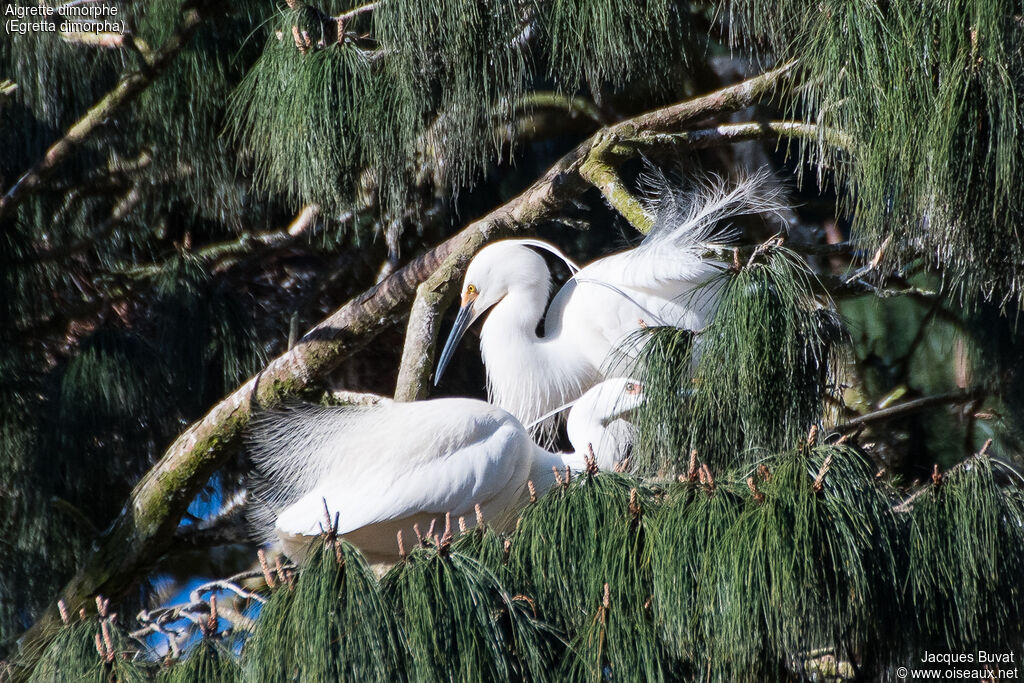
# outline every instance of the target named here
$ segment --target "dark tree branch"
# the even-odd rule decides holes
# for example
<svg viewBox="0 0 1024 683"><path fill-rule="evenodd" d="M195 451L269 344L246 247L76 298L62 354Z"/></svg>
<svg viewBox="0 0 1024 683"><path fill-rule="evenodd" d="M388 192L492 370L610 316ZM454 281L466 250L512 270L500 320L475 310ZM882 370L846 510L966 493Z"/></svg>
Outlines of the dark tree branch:
<svg viewBox="0 0 1024 683"><path fill-rule="evenodd" d="M984 398L987 393L980 389L962 390L915 399L893 406L871 412L851 419L836 428L840 432L850 432L860 427L899 418L939 406L965 404Z"/></svg>

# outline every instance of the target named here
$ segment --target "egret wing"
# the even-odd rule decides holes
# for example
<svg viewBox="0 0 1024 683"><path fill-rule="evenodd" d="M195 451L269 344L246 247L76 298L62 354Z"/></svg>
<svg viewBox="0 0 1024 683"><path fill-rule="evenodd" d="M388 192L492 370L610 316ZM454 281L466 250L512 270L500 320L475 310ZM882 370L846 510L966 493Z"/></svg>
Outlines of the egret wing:
<svg viewBox="0 0 1024 683"><path fill-rule="evenodd" d="M279 511L275 526L289 534L316 535L324 522L324 502L332 515L338 515L341 534L374 523L425 512L463 514L502 491L521 472L528 468L528 454L521 451L530 441L521 425L511 415L482 402L465 399L441 399L427 402L399 403L360 409L307 408L286 418L264 421L253 460L270 484L261 493L274 500Z"/></svg>
<svg viewBox="0 0 1024 683"><path fill-rule="evenodd" d="M722 233L722 222L739 215L776 212L784 208L780 191L765 173L758 173L727 188L723 181L702 186L687 195L674 192L666 186L661 188L655 206L655 224L650 233L637 247L599 259L580 270L554 297L545 317L545 335L558 335L563 328L581 326L589 337L598 337L614 345L641 320L647 325L675 325L691 329L702 326L716 299L715 278L726 268L724 264L705 258L706 245L714 235Z"/></svg>

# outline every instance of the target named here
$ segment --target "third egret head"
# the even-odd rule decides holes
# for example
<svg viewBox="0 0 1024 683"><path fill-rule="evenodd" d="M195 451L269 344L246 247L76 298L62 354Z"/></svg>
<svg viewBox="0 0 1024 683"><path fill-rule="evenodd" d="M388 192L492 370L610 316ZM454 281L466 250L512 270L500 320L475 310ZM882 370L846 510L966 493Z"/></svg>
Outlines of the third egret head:
<svg viewBox="0 0 1024 683"><path fill-rule="evenodd" d="M476 255L468 266L462 287L460 309L440 357L435 377L435 386L440 380L443 373L464 333L478 318L513 292L527 294L530 300L540 299L540 315L550 293L551 282L549 270L543 258L530 248L517 241L500 241L485 247Z"/></svg>
<svg viewBox="0 0 1024 683"><path fill-rule="evenodd" d="M602 382L589 390L574 404L569 414L566 426L569 440L577 454L584 455L588 453L588 447L592 447L598 466L602 469L611 469L625 456L629 445L633 439L633 427L621 421L626 418L644 402L645 397L642 384L631 378L613 378Z"/></svg>
<svg viewBox="0 0 1024 683"><path fill-rule="evenodd" d="M643 384L629 377L619 377L605 380L589 390L573 405L570 415L575 415L579 419L606 424L613 420L626 417L644 402ZM570 424L574 421L570 418Z"/></svg>

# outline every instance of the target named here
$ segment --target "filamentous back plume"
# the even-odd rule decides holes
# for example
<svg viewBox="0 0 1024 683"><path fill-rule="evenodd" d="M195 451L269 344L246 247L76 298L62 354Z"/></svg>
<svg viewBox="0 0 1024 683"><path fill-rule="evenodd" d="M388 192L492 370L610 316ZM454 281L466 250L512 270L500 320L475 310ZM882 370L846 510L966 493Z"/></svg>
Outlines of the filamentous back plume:
<svg viewBox="0 0 1024 683"><path fill-rule="evenodd" d="M254 422L247 441L256 472L252 485L253 498L259 502L250 518L265 540L280 538L288 555L300 560L311 539L330 527L376 563L393 562L400 555L399 532L410 547L422 536L443 536L460 517L471 527L481 518L501 531L509 526L530 496L530 481L535 492L544 492L554 480L552 467L580 470L587 467L586 457L593 453L597 466L612 469L630 444L619 419L638 407L643 396L639 382L619 377L594 387L572 407L569 423L575 454L552 454L536 445L520 422L504 410L479 400L457 398L401 403L388 401L369 407L295 406L261 415Z"/></svg>
<svg viewBox="0 0 1024 683"><path fill-rule="evenodd" d="M732 218L746 214L775 213L784 208L781 192L764 171L730 184L718 177L685 192L656 177L650 207L656 219L653 230L637 247L599 259L581 269L559 290L545 313L551 278L544 260L522 240L505 240L484 247L468 266L462 289L461 309L440 357L436 381L440 378L466 328L490 309L481 333L481 351L486 366L489 399L527 424L562 404L572 401L604 377L624 373L608 362L631 334L643 326L665 325L691 330L702 330L718 305L720 277L728 268L704 256L711 238L732 234L721 225ZM555 423L548 420L538 427L541 443L551 443ZM535 329L544 316L544 336L538 336Z"/></svg>

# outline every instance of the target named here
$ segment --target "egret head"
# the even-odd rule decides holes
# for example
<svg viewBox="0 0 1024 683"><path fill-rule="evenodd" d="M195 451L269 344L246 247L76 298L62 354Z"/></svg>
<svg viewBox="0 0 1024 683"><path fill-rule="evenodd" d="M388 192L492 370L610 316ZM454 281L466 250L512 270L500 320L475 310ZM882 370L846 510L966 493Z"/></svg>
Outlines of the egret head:
<svg viewBox="0 0 1024 683"><path fill-rule="evenodd" d="M545 302L550 290L550 273L543 258L529 247L515 240L497 242L484 247L468 265L461 292L460 310L441 354L435 376L435 385L438 383L461 338L474 321L514 290L536 291Z"/></svg>
<svg viewBox="0 0 1024 683"><path fill-rule="evenodd" d="M572 423L574 415L587 421L604 425L616 419L627 417L644 402L643 385L636 380L626 377L619 377L605 380L590 389L573 405L568 419Z"/></svg>
<svg viewBox="0 0 1024 683"><path fill-rule="evenodd" d="M631 378L613 378L604 381L590 389L574 404L569 414L566 427L570 442L577 453L586 453L589 445L595 449L599 467L606 468L613 466L624 453L618 452L624 444L617 444L618 436L606 434L606 427L622 418L626 418L644 402L643 384ZM629 427L619 422L619 427Z"/></svg>

